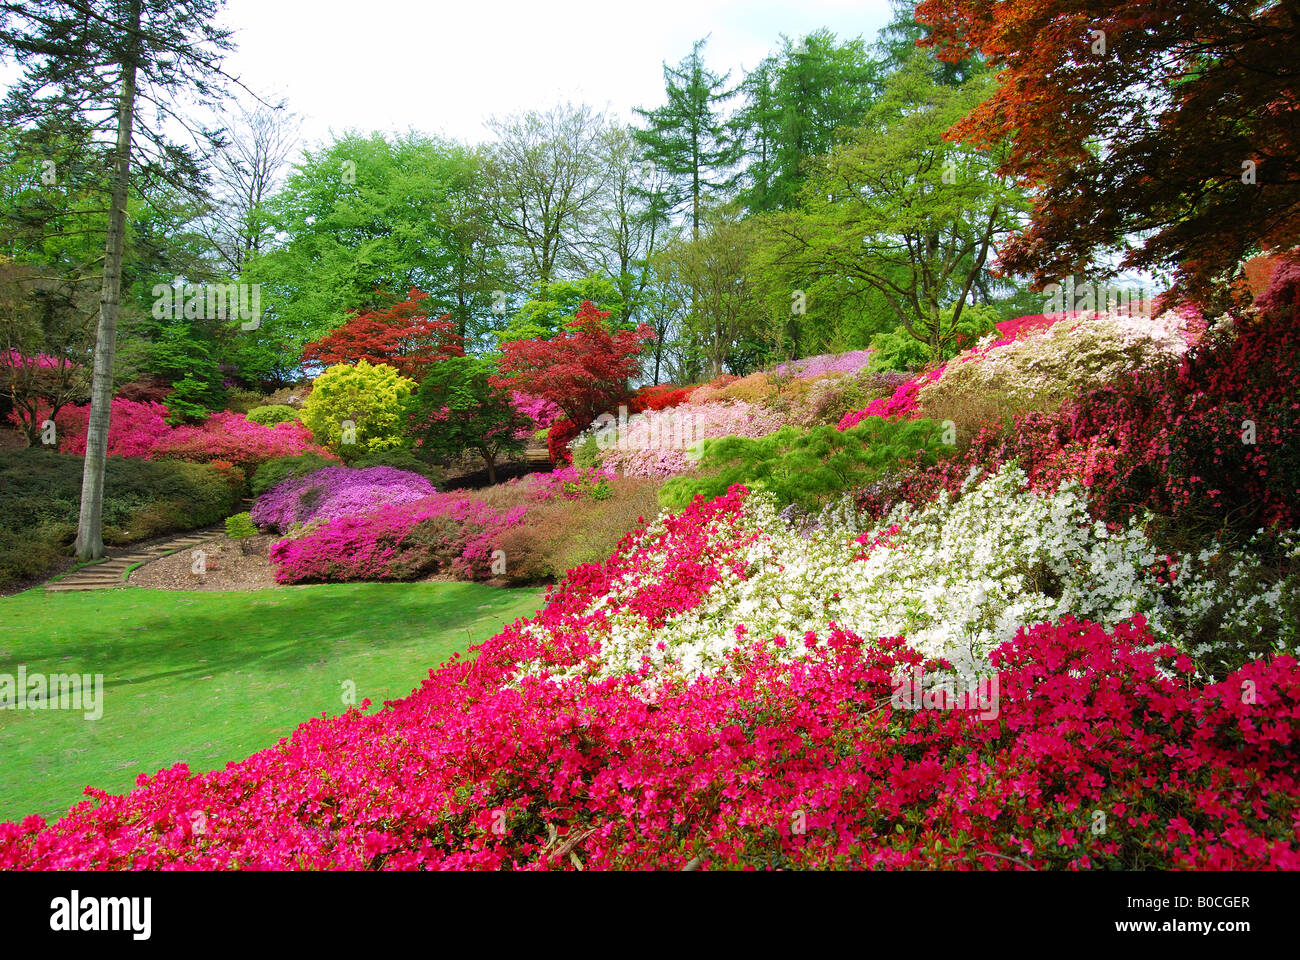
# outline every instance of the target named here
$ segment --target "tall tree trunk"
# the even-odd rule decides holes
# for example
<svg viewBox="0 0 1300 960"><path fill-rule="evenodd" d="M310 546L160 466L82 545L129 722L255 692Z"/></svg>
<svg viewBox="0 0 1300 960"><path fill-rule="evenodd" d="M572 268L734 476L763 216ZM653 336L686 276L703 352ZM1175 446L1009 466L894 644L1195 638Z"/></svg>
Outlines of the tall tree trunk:
<svg viewBox="0 0 1300 960"><path fill-rule="evenodd" d="M136 74L140 48L141 0L131 0L131 32L122 65L122 79L118 113L117 141L114 153L114 172L93 369L91 404L83 469L83 483L75 548L76 554L82 560L98 559L104 555L102 536L103 489L113 387L116 329L119 312L126 215L130 178L131 140L136 87Z"/></svg>

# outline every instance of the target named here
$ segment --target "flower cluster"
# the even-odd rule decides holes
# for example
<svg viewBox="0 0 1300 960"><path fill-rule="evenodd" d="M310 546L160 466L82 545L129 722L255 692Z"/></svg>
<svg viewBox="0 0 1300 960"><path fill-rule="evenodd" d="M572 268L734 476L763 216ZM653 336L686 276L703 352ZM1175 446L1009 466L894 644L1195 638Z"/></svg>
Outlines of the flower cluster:
<svg viewBox="0 0 1300 960"><path fill-rule="evenodd" d="M153 459L165 457L201 462L224 461L237 465L247 472L269 459L311 452L336 460L332 454L313 444L310 432L296 421L267 426L251 422L243 415L229 411L216 412L201 425L173 427L166 422L167 410L162 403L135 401L117 398L111 404L107 455ZM59 451L65 453L85 455L90 405L64 406L54 418Z"/></svg>
<svg viewBox="0 0 1300 960"><path fill-rule="evenodd" d="M518 434L519 439L528 439L539 430L547 429L563 414L558 406L551 401L544 398L536 397L514 391L512 395L512 405L524 416L532 421L533 426L529 428L521 428Z"/></svg>
<svg viewBox="0 0 1300 960"><path fill-rule="evenodd" d="M807 638L809 658L794 665L773 655L778 641L758 641L733 657L726 675L669 686L648 698L637 675L597 682L536 677L507 682L520 659L568 660L583 648L582 629L561 590L539 618L573 625L566 648L540 648L513 626L479 648L473 661L457 659L437 670L410 696L377 712L311 719L274 747L213 772L194 776L183 764L139 779L137 789L119 797L88 788L90 798L50 825L37 816L0 826L0 868L91 869L572 869L681 868L1292 869L1300 867L1294 824L1300 809L1300 779L1292 756L1300 731L1300 669L1290 656L1249 665L1215 685L1190 683L1186 663L1153 643L1140 618L1109 629L1071 619L1027 628L993 654L1000 698L996 718L965 710L907 710L892 704L893 676L917 665L940 671L896 639L870 643L833 626ZM598 573L587 569L567 587L577 592Z"/></svg>
<svg viewBox="0 0 1300 960"><path fill-rule="evenodd" d="M836 354L825 354L803 358L778 365L773 372L777 377L791 377L810 379L857 372L866 366L870 360L873 350L866 349Z"/></svg>
<svg viewBox="0 0 1300 960"><path fill-rule="evenodd" d="M1143 374L1183 355L1193 334L1185 318L1172 310L1153 318L1091 312L1045 324L1015 328L1012 337L1001 332L948 364L943 375L924 386L916 398L923 411L955 394L979 394L1005 398L1013 403L1040 402L1054 408L1079 389L1112 383L1121 376Z"/></svg>
<svg viewBox="0 0 1300 960"><path fill-rule="evenodd" d="M270 553L278 583L339 582L366 580L411 580L431 572L446 571L466 579L488 577L497 536L505 529L519 522L526 509L521 506L498 512L486 504L458 493L442 493L406 502L389 503L362 515L351 514L310 523L273 545Z"/></svg>
<svg viewBox="0 0 1300 960"><path fill-rule="evenodd" d="M157 445L172 434L173 429L166 421L168 412L163 404L154 402L139 402L117 398L111 401L107 456L148 457ZM90 405L63 406L54 418L59 452L81 455L85 453L90 411ZM38 417L43 421L49 416L47 407L38 412Z"/></svg>
<svg viewBox="0 0 1300 960"><path fill-rule="evenodd" d="M893 417L905 417L910 418L919 416L918 397L922 388L942 376L947 364L918 374L897 387L894 394L872 401L866 408L846 414L837 427L842 431L850 429L869 416Z"/></svg>
<svg viewBox="0 0 1300 960"><path fill-rule="evenodd" d="M700 404L690 403L667 410L635 415L623 421L596 424L592 429L597 437L606 436L602 465L629 476L665 479L693 469L695 465L695 448L698 441L728 436L759 437L775 432L785 423L779 412L741 401Z"/></svg>
<svg viewBox="0 0 1300 960"><path fill-rule="evenodd" d="M648 663L659 673L685 678L716 671L748 636L785 637L784 654L797 658L808 654L802 638L832 622L863 637L906 636L910 646L929 657L947 660L969 674L987 668L988 654L1025 624L1075 614L1106 625L1142 613L1159 635L1175 640L1204 633L1195 610L1181 601L1184 594L1205 589L1190 565L1173 585L1158 576L1159 555L1136 520L1121 526L1093 521L1079 484L1064 484L1054 492L1033 491L1020 470L1010 465L982 482L969 484L955 500L945 492L923 509L901 504L876 526L862 531L844 511L828 511L823 526L809 534L783 524L771 499L755 493L729 522L667 536L660 520L609 562L615 573L606 592L592 598L588 614L599 613L600 629L588 628L588 636L601 644L593 662L573 669L605 676L635 671ZM688 610L665 619L659 604L646 605L644 596L692 582L677 569L683 557L712 571L707 591L697 591ZM540 643L555 642L544 622L528 627Z"/></svg>
<svg viewBox="0 0 1300 960"><path fill-rule="evenodd" d="M250 512L254 523L262 529L273 528L283 533L298 524L367 514L385 505L403 503L432 496L436 491L426 478L413 472L382 466L364 468L330 467L288 479L266 491L256 502Z"/></svg>
<svg viewBox="0 0 1300 960"><path fill-rule="evenodd" d="M149 457L171 457L198 462L224 460L237 464L249 472L268 460L307 453L313 453L331 460L337 459L331 452L315 444L310 430L297 420L266 426L252 422L243 415L232 411L218 411L197 427L185 425L174 428L155 444Z"/></svg>

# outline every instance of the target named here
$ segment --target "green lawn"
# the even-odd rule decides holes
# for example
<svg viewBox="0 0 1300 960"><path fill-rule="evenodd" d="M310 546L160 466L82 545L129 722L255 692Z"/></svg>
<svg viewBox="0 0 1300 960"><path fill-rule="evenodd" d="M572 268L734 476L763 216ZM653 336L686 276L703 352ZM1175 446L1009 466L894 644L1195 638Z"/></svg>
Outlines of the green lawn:
<svg viewBox="0 0 1300 960"><path fill-rule="evenodd" d="M87 783L117 793L130 788L139 772L151 773L183 760L195 771L217 769L271 745L312 715L341 713L346 682L354 683L357 703L368 696L375 704L407 695L438 663L497 632L503 624L533 613L542 597L540 590L510 590L463 583L318 585L249 592L183 592L136 589L47 594L38 589L0 600L0 674L71 673L103 674L103 716L87 720L80 711L0 709L0 821L32 814L58 815L80 799Z"/></svg>

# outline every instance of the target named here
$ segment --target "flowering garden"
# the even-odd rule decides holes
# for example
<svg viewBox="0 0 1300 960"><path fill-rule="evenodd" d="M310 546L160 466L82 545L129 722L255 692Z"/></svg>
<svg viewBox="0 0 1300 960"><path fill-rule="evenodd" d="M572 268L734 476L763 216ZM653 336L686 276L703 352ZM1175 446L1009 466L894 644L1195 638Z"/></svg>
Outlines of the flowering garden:
<svg viewBox="0 0 1300 960"><path fill-rule="evenodd" d="M232 34L215 19L222 0L0 4L0 60L22 73L0 102L0 621L0 870L1300 870L1300 236L1295 3L1152 3L1147 0L929 0L893 4L874 43L823 30L787 37L735 84L707 63L707 35L664 74L663 103L635 108L636 122L573 103L490 118L491 143L419 133L348 132L307 147L285 102L230 112L228 130L170 110L223 108ZM170 142L173 125L199 138L195 149Z"/></svg>
<svg viewBox="0 0 1300 960"><path fill-rule="evenodd" d="M1011 325L947 362L902 379L871 372L869 354L684 389L648 391L626 427L624 449L579 435L568 446L586 465L557 468L480 491L442 491L413 469L333 464L299 427L167 430L152 448L131 440L129 414L114 441L140 457L185 448L251 466L245 448L294 456L253 502L252 522L281 536L269 553L279 583L414 579L429 572L489 580L496 546L552 504L571 510L628 496L620 484L670 481L659 494L736 481L634 524L604 558L568 568L538 612L435 670L408 698L307 721L286 740L224 770L193 776L183 765L158 772L121 797L98 792L52 824L35 817L0 826L0 865L70 868L868 867L1095 868L1300 868L1297 739L1300 734L1300 539L1297 535L1300 271L1283 270L1251 310L1207 323L1186 311L1149 318L1070 314ZM686 457L647 460L647 417L696 412L704 426ZM871 427L878 457L855 473L833 450L798 438ZM962 395L999 393L1013 411L1002 421L958 421ZM918 669L942 680L922 710L897 703L898 678ZM996 698L973 710L953 691L975 676L995 683ZM820 467L845 480L813 491L786 481ZM872 400L842 415L826 390ZM1063 358L1038 381L1026 375L1045 353Z"/></svg>

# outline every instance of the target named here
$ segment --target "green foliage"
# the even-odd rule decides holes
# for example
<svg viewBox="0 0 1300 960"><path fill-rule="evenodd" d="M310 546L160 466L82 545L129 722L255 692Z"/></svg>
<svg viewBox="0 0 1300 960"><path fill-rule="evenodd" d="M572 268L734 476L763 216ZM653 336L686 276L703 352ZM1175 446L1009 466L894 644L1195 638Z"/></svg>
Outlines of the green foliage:
<svg viewBox="0 0 1300 960"><path fill-rule="evenodd" d="M495 463L502 454L523 451L526 442L516 434L533 423L514 407L509 390L492 384L491 379L497 372L497 364L492 359L472 357L452 357L435 364L405 405L404 418L421 454L432 458L457 457L467 450L479 451L489 471L489 479L495 481Z"/></svg>
<svg viewBox="0 0 1300 960"><path fill-rule="evenodd" d="M266 426L272 426L284 422L299 419L300 414L296 408L282 404L269 404L255 407L246 413L246 418L251 421Z"/></svg>
<svg viewBox="0 0 1300 960"><path fill-rule="evenodd" d="M876 335L870 345L876 352L871 356L869 370L917 370L935 359L945 361L973 346L984 336L995 329L997 323L1004 319L1002 312L995 306L984 304L964 306L956 323L953 322L954 307L947 307L940 314L936 330L924 320L913 327L921 334L920 338L900 326L889 332ZM935 358L929 344L935 340L939 345L939 354Z"/></svg>
<svg viewBox="0 0 1300 960"><path fill-rule="evenodd" d="M983 72L955 87L940 83L931 76L928 55L919 51L907 66L887 78L881 99L870 107L860 128L815 163L803 194L801 208L764 216L765 262L782 270L792 284L800 278L835 278L844 312L856 303L863 309L870 306L928 348L930 360L939 358L955 338L956 314L945 314L944 306L964 301L990 285L988 265L1000 242L1018 227L1020 214L1030 203L1023 192L995 172L1006 146L994 143L987 152L961 148L944 138L946 131L990 94L995 81Z"/></svg>
<svg viewBox="0 0 1300 960"><path fill-rule="evenodd" d="M228 517L225 521L225 529L227 537L236 540L246 539L258 535L258 531L248 511Z"/></svg>
<svg viewBox="0 0 1300 960"><path fill-rule="evenodd" d="M646 121L646 127L635 131L634 135L643 148L645 158L654 164L665 181L663 192L670 210L687 209L694 237L699 235L704 211L710 199L722 193L729 185L726 173L736 157L722 117L722 105L733 93L726 86L729 74L719 76L704 65L703 52L707 37L695 42L691 51L675 68L664 64L666 104L656 109L635 111Z"/></svg>
<svg viewBox="0 0 1300 960"><path fill-rule="evenodd" d="M943 448L942 425L926 420L892 421L872 417L847 432L826 425L805 430L790 425L768 436L757 439L730 437L704 441L700 447L702 468L722 468L712 476L682 475L671 480L659 491L660 504L676 511L688 505L696 494L709 498L724 494L731 485L760 486L772 492L783 504L796 504L809 511L823 507L843 494L864 487L901 462L919 456L931 462Z"/></svg>
<svg viewBox="0 0 1300 960"><path fill-rule="evenodd" d="M807 176L810 159L827 153L845 129L858 125L879 90L878 69L861 37L841 43L830 30L820 29L796 41L784 36L782 49L760 62L741 84L744 103L731 120L733 133L752 159L744 171L741 201L751 213L793 208Z"/></svg>
<svg viewBox="0 0 1300 960"><path fill-rule="evenodd" d="M384 466L420 474L430 480L436 486L440 485L445 475L444 470L439 465L430 463L420 459L408 448L401 447L381 450L356 458L349 465L358 469L367 467Z"/></svg>
<svg viewBox="0 0 1300 960"><path fill-rule="evenodd" d="M599 466L603 455L596 432L592 431L572 451L572 465L579 468L590 468Z"/></svg>
<svg viewBox="0 0 1300 960"><path fill-rule="evenodd" d="M511 288L491 221L483 209L484 185L479 151L414 132L399 136L347 134L306 155L267 209L276 231L288 241L250 263L240 280L261 283L266 316L258 330L240 334L242 368L248 373L289 377L305 343L320 338L344 322L346 311L384 308L413 286L429 293L432 317L450 311L461 333L477 344L476 318L491 317L492 290Z"/></svg>
<svg viewBox="0 0 1300 960"><path fill-rule="evenodd" d="M506 329L498 333L498 340L502 344L518 340L550 339L560 333L568 321L573 319L583 301L592 301L600 310L610 312L611 318L624 315L625 304L617 285L607 277L590 275L577 280L559 280L546 284L536 283L529 299L520 307Z"/></svg>
<svg viewBox="0 0 1300 960"><path fill-rule="evenodd" d="M0 590L22 580L46 575L74 537L78 515L82 482L82 457L33 448L0 452ZM227 517L238 504L238 493L211 465L169 460L156 461L111 457L107 461L103 505L105 543L128 544L172 532L206 526Z"/></svg>
<svg viewBox="0 0 1300 960"><path fill-rule="evenodd" d="M331 367L313 381L313 389L302 409L301 420L314 434L318 442L335 449L346 462L381 450L403 446L401 411L416 384L386 364L372 365L363 359L354 365L340 364Z"/></svg>
<svg viewBox="0 0 1300 960"><path fill-rule="evenodd" d="M275 458L267 461L257 468L250 481L250 489L253 497L257 497L286 479L303 475L325 467L336 466L335 462L314 453L308 453L292 456Z"/></svg>

